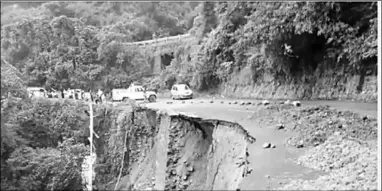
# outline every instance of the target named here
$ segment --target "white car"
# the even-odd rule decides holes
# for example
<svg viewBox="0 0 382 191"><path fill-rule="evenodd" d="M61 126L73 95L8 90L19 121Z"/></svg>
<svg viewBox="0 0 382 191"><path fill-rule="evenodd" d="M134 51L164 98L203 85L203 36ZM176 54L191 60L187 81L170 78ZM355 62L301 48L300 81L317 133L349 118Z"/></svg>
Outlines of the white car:
<svg viewBox="0 0 382 191"><path fill-rule="evenodd" d="M193 91L185 84L175 84L171 89L171 98L174 99L192 99L193 97Z"/></svg>
<svg viewBox="0 0 382 191"><path fill-rule="evenodd" d="M44 88L40 87L28 87L27 90L29 94L29 97L47 97L47 92Z"/></svg>
<svg viewBox="0 0 382 191"><path fill-rule="evenodd" d="M113 89L112 92L112 100L115 101L127 101L128 99L139 100L143 100L148 99L149 102L155 102L157 98L157 96L155 92L151 91L145 91L145 90L143 86L136 85L132 85L127 89Z"/></svg>

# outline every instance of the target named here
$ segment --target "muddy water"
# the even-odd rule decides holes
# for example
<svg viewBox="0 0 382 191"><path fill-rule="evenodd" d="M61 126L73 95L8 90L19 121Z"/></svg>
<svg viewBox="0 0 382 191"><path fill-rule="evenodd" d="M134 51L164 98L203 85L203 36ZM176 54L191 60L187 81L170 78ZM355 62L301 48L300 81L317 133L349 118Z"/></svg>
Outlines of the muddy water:
<svg viewBox="0 0 382 191"><path fill-rule="evenodd" d="M257 138L257 144L252 145L249 149L250 153L248 160L249 160L254 171L242 182L241 187L242 190L260 189L268 189L277 187L281 184L295 178L314 179L320 175L321 173L295 164L294 162L299 156L305 152L305 149L297 149L284 146L285 139L294 135L294 133L276 131L272 128L262 127L253 127L249 121L243 121L241 124L245 127L249 127L248 131ZM277 148L267 149L262 148L262 143L269 142Z"/></svg>

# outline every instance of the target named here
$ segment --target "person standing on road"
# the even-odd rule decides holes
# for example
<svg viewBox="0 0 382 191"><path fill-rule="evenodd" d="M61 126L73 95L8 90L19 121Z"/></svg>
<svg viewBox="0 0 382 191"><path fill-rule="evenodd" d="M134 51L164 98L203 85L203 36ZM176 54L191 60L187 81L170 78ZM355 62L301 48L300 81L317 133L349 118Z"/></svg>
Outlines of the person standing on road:
<svg viewBox="0 0 382 191"><path fill-rule="evenodd" d="M101 103L102 103L103 99L102 101L102 97L103 93L102 90L99 89L97 93L98 98Z"/></svg>
<svg viewBox="0 0 382 191"><path fill-rule="evenodd" d="M144 86L143 90L144 100L146 102L148 102L148 100L146 92L146 88Z"/></svg>
<svg viewBox="0 0 382 191"><path fill-rule="evenodd" d="M106 100L106 98L104 92L101 96L101 102L107 101Z"/></svg>

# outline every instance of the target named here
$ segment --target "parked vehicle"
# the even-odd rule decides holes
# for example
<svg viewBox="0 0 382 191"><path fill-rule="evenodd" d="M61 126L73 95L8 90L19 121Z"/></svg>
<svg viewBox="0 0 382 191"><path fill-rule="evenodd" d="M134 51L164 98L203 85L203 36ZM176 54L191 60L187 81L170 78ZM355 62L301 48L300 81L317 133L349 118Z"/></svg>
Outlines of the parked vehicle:
<svg viewBox="0 0 382 191"><path fill-rule="evenodd" d="M183 84L176 84L172 86L171 91L171 98L174 99L192 99L193 97L193 91L187 86L189 85Z"/></svg>
<svg viewBox="0 0 382 191"><path fill-rule="evenodd" d="M28 87L27 90L29 94L29 97L47 97L47 92L44 88L40 87Z"/></svg>
<svg viewBox="0 0 382 191"><path fill-rule="evenodd" d="M127 101L128 99L139 100L143 100L147 99L150 102L155 102L157 98L157 96L155 92L151 91L146 91L144 87L139 85L135 85L133 84L127 89L113 89L112 92L112 100L115 101Z"/></svg>

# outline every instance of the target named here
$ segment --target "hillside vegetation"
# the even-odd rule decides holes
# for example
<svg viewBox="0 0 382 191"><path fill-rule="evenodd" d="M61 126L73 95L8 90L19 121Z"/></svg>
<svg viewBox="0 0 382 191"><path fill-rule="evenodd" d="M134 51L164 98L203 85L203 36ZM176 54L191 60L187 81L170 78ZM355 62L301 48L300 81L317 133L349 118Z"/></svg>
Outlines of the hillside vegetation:
<svg viewBox="0 0 382 191"><path fill-rule="evenodd" d="M185 33L192 27L195 14L194 9L197 4L185 2L175 3L158 2L148 3L124 2L126 3L114 2L49 2L38 5L28 6L23 3L19 6L8 5L2 9L1 32L1 48L2 56L28 78L28 85L51 87L58 89L73 87L83 88L88 87L94 88L119 87L128 86L131 81L140 79L146 75L150 75L148 61L141 51L134 48L124 49L122 43L153 39L153 35L160 37L171 36Z"/></svg>
<svg viewBox="0 0 382 191"><path fill-rule="evenodd" d="M2 55L26 77L29 85L52 87L58 89L71 87L86 88L100 88L127 87L131 82L149 78L151 84L164 89L170 87L175 81L188 83L197 91L207 91L218 90L226 94L237 94L257 98L273 96L278 99L292 94L302 98L349 99L372 101L376 99L376 80L367 76L376 76L377 48L377 3L293 2L288 3L280 2L221 2L217 3L205 2L153 2L149 3L125 2L48 2L46 3L23 3L17 6L9 5L2 10L1 36ZM152 54L142 48L122 46L126 42L131 42L176 35L191 33L197 39L175 47L171 64L162 71L160 76L152 76ZM313 86L317 89L308 89ZM359 97L362 92L365 96Z"/></svg>
<svg viewBox="0 0 382 191"><path fill-rule="evenodd" d="M308 2L288 3L282 2L276 3L252 2L254 3L235 2L225 3L209 4L208 9L201 11L200 16L206 18L198 31L190 30L200 37L200 41L189 45L183 50L178 50L177 55L181 55L179 59L174 59L171 67L167 71L178 77L179 69L183 75L177 80L184 80L190 82L193 87L201 91L216 89L224 94L243 97L264 98L351 99L377 101L377 82L376 78L377 60L377 9L375 3L338 3L330 2L324 3Z"/></svg>

